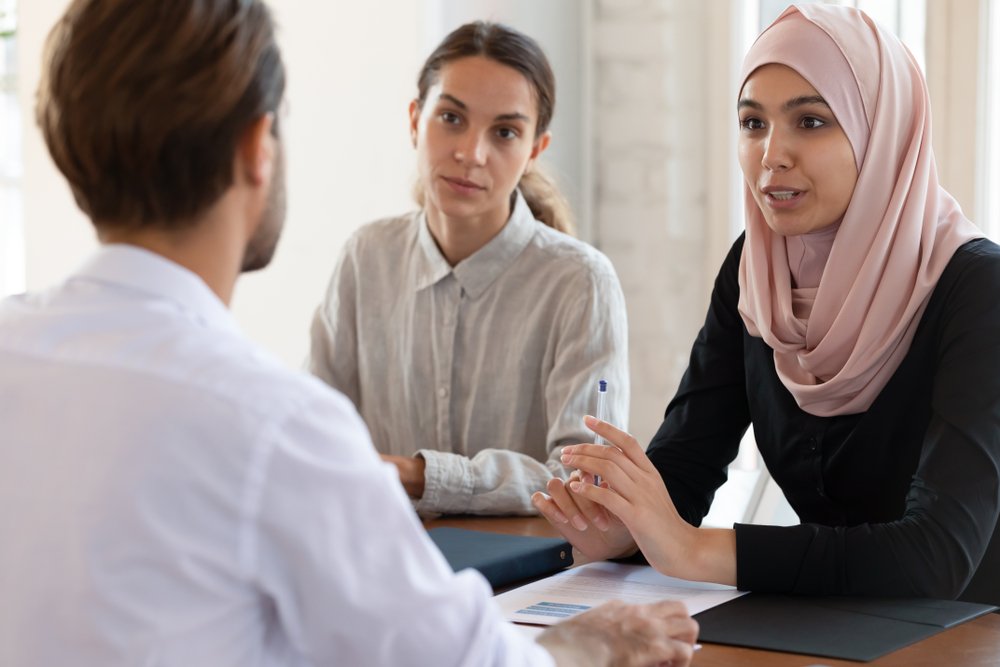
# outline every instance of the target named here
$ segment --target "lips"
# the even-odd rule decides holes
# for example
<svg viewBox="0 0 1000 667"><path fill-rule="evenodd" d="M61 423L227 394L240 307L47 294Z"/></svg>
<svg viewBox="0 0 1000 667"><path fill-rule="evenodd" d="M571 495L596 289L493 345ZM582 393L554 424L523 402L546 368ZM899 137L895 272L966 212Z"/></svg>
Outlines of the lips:
<svg viewBox="0 0 1000 667"><path fill-rule="evenodd" d="M485 190L485 188L477 183L462 178L442 176L442 178L452 189L464 194L472 193Z"/></svg>
<svg viewBox="0 0 1000 667"><path fill-rule="evenodd" d="M796 191L775 191L766 194L778 200L787 200L791 199L799 193Z"/></svg>
<svg viewBox="0 0 1000 667"><path fill-rule="evenodd" d="M761 188L761 192L765 195L765 200L771 207L778 208L785 208L796 205L805 195L804 191L789 186L781 185L772 185Z"/></svg>

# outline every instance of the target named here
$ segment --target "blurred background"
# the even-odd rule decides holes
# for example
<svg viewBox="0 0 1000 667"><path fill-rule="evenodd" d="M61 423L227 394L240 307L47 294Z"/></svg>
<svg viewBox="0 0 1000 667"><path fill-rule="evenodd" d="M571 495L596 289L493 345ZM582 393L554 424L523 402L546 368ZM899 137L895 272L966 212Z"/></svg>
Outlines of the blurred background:
<svg viewBox="0 0 1000 667"><path fill-rule="evenodd" d="M684 370L691 344L701 323L717 268L742 226L741 182L735 159L737 74L742 56L759 31L779 14L788 2L765 0L380 0L353 3L271 0L289 75L289 115L284 125L288 162L289 217L273 267L240 281L233 309L248 334L292 366L301 366L307 352L309 324L344 239L364 222L412 209L413 153L407 131L407 105L416 93L416 74L426 55L453 28L474 18L503 21L535 37L548 53L558 80L553 145L544 158L574 207L580 236L609 255L620 276L629 309L632 407L630 429L642 442L650 439ZM838 2L860 7L903 38L927 73L934 113L934 145L942 184L956 196L968 216L995 239L1000 229L1000 2L994 0L859 0ZM41 288L60 280L96 246L94 235L48 155L32 117L44 39L69 0L0 0L0 295ZM737 520L795 521L758 463L750 434L708 521L722 525Z"/></svg>

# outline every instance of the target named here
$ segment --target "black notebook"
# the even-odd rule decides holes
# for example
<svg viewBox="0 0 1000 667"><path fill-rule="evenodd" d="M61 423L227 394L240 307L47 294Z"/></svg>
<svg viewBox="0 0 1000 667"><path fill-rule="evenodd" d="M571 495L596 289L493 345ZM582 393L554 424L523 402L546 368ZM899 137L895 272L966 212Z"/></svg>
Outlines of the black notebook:
<svg viewBox="0 0 1000 667"><path fill-rule="evenodd" d="M502 534L447 527L438 527L427 532L456 572L468 568L477 569L495 589L513 582L554 573L573 564L572 549L568 542L561 539Z"/></svg>
<svg viewBox="0 0 1000 667"><path fill-rule="evenodd" d="M699 641L860 661L869 661L994 610L994 606L946 600L791 596L752 593L695 615L700 627Z"/></svg>

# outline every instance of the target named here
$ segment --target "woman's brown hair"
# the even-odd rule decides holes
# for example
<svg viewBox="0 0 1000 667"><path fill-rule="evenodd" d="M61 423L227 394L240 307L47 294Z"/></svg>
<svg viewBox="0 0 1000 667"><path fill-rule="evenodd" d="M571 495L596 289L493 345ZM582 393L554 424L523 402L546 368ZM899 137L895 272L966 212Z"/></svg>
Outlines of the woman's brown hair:
<svg viewBox="0 0 1000 667"><path fill-rule="evenodd" d="M512 68L522 74L531 85L535 95L538 113L535 138L539 138L547 131L553 115L555 102L555 78L548 60L539 45L532 38L502 24L477 21L460 26L450 33L426 60L419 74L417 104L422 108L430 88L435 84L443 67L450 62L466 57L481 56ZM562 232L573 234L572 215L568 203L551 178L536 165L522 176L518 186L535 218ZM418 184L416 195L419 204L423 205L424 193Z"/></svg>
<svg viewBox="0 0 1000 667"><path fill-rule="evenodd" d="M269 9L259 0L75 0L48 37L45 70L38 94L36 117L53 159L68 181L79 207L98 225L107 229L155 225L171 227L187 223L214 203L233 182L233 160L240 135L264 114L276 112L284 93L285 74Z"/></svg>

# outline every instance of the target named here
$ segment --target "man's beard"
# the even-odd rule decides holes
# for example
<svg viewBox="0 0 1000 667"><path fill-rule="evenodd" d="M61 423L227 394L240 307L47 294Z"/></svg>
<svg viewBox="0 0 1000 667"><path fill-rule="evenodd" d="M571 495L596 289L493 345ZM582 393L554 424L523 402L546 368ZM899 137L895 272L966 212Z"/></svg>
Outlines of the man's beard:
<svg viewBox="0 0 1000 667"><path fill-rule="evenodd" d="M286 213L285 164L283 148L278 157L274 176L260 223L245 249L240 272L248 272L263 269L271 262L281 235Z"/></svg>

